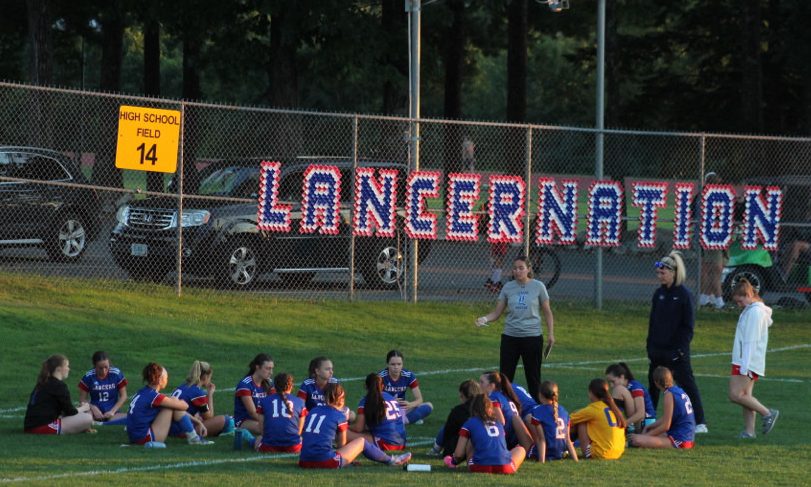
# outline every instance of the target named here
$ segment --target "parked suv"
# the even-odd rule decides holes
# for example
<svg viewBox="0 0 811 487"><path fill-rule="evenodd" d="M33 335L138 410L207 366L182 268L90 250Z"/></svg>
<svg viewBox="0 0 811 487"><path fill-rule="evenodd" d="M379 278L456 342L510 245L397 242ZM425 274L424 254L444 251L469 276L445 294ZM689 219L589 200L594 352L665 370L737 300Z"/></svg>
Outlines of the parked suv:
<svg viewBox="0 0 811 487"><path fill-rule="evenodd" d="M280 160L267 158L238 161L220 161L209 164L199 175L199 195L251 199L249 204L184 196L184 207L181 225L183 229L183 271L216 278L224 285L233 288L248 288L255 285L260 275L267 272L276 272L285 284L302 284L311 281L317 272L346 272L350 268L351 212L354 184L351 162L344 159L320 158L309 161L298 159L283 161L278 199L292 205L292 230L288 233L260 231L257 226L257 198L261 160ZM176 198L164 197L130 202L117 210L117 223L110 237L111 251L116 261L133 279L160 280L170 270L175 269L177 249L176 239L177 225ZM334 165L342 170L340 231L337 235L303 234L299 232L301 192L304 172L311 163ZM356 237L356 268L369 286L377 288L395 288L402 283L406 261L407 244L400 215L396 238ZM378 162L361 162L362 167L398 168L404 181L407 169L404 165ZM420 258L428 254L429 244L420 243ZM403 197L401 192L398 206L402 206Z"/></svg>
<svg viewBox="0 0 811 487"><path fill-rule="evenodd" d="M39 246L45 248L52 260L71 261L79 259L97 233L100 210L99 197L93 189L47 184L53 182L89 184L75 162L61 153L46 149L26 147L0 146L0 177L34 180L25 182L0 179L0 246L21 247Z"/></svg>

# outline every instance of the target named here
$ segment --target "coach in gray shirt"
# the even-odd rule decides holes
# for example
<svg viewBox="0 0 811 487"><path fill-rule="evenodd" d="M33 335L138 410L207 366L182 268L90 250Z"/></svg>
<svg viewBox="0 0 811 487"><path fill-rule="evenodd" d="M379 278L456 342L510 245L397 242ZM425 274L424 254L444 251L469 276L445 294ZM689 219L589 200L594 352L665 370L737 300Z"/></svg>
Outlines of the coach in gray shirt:
<svg viewBox="0 0 811 487"><path fill-rule="evenodd" d="M477 319L475 325L482 327L499 318L506 308L507 312L500 348L500 372L513 381L519 358L523 360L528 389L533 398L537 401L541 375L543 337L541 329L541 312L547 325L549 349L554 343L554 320L546 287L542 282L532 278L532 272L526 258L520 257L513 261L513 280L506 283L501 290L495 309L488 314Z"/></svg>

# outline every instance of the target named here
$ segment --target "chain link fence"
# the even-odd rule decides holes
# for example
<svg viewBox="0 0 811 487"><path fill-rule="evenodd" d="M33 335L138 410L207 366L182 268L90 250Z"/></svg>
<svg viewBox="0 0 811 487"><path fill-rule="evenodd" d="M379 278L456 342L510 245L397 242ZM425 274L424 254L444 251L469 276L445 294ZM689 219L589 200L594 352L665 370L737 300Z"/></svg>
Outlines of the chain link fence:
<svg viewBox="0 0 811 487"><path fill-rule="evenodd" d="M743 250L736 238L724 252L699 251L695 230L691 247L682 251L688 267L687 286L704 294L727 294L730 282L742 276L757 282L766 301L798 305L811 295L811 224L811 139L605 130L603 134L604 180L616 181L623 190L618 243L601 248L588 239L589 190L594 182L597 136L595 130L547 126L419 120L419 171L440 174L436 193L426 198L422 212L435 216L436 239L419 240L417 258L405 227L407 176L414 171L414 122L404 118L299 112L195 103L0 83L0 271L128 282L147 281L182 289L191 287L213 292L236 291L314 298L409 300L489 300L509 277L513 257L529 254L539 278L547 283L555 300L592 301L599 285L604 299L647 302L657 284L652 264L673 247L676 183L694 183L697 192L707 183L729 184L740 201L745 185L778 186L783 195L779 248ZM183 119L177 173L167 174L115 169L119 109L122 105L179 110ZM375 219L375 212L361 211L354 205L357 176L365 167L397 171L395 230L384 237L353 235L353 224L359 216ZM537 245L540 178L551 178L560 192L564 181L577 183L576 234L566 245ZM488 232L507 230L490 227L490 185L504 175L517 177L526 187L514 238L487 239ZM277 204L289 209L289 231L271 231L257 225L261 162L279 162ZM313 177L312 166L340 172L339 209L331 231L325 231L327 212L305 205L303 195ZM640 206L633 203L633 184L640 182L666 183L667 197L660 206L653 243L639 247ZM452 175L478 174L478 195L467 193L470 215L450 215L448 201L456 195L448 186ZM456 225L475 225L476 238L459 238ZM310 216L323 224L312 232L301 230ZM595 280L598 253L602 261L602 283ZM733 218L740 223L742 205L738 204Z"/></svg>

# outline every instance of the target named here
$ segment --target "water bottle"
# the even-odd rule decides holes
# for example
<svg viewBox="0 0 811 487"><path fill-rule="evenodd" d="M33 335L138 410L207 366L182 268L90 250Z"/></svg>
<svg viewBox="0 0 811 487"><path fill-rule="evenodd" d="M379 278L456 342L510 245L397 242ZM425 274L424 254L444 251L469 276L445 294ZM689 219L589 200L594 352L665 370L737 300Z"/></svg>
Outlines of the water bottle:
<svg viewBox="0 0 811 487"><path fill-rule="evenodd" d="M234 450L240 450L242 449L243 437L243 431L241 428L237 428L234 433L234 444L233 446Z"/></svg>

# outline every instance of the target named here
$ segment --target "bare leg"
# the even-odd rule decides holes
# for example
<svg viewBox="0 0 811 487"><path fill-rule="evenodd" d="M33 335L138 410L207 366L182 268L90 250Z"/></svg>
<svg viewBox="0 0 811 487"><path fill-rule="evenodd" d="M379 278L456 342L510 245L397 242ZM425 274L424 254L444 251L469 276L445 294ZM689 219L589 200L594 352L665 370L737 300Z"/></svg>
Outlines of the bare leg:
<svg viewBox="0 0 811 487"><path fill-rule="evenodd" d="M645 434L635 434L630 436L631 442L634 446L642 448L673 448L673 445L668 437L664 435L653 436Z"/></svg>
<svg viewBox="0 0 811 487"><path fill-rule="evenodd" d="M577 436L580 444L581 451L583 458L590 457L590 439L588 435L588 427L587 423L581 423L577 425ZM587 452L589 453L587 456Z"/></svg>
<svg viewBox="0 0 811 487"><path fill-rule="evenodd" d="M252 434L257 435L262 435L263 432L260 423L254 420L246 419L241 423L240 427L249 430Z"/></svg>
<svg viewBox="0 0 811 487"><path fill-rule="evenodd" d="M755 434L755 413L759 413L763 416L769 415L769 410L758 401L752 394L755 381L751 380L747 376L735 375L730 377L729 388L729 400L743 407L743 415L746 432L751 434Z"/></svg>
<svg viewBox="0 0 811 487"><path fill-rule="evenodd" d="M163 408L152 423L151 428L154 435L153 441L163 442L166 440L173 417L174 410Z"/></svg>
<svg viewBox="0 0 811 487"><path fill-rule="evenodd" d="M518 470L518 469L526 458L526 451L522 446L517 446L510 451L513 464L515 465L515 469Z"/></svg>
<svg viewBox="0 0 811 487"><path fill-rule="evenodd" d="M215 436L220 434L225 427L226 419L225 415L218 415L205 420L203 422L207 430L209 436Z"/></svg>
<svg viewBox="0 0 811 487"><path fill-rule="evenodd" d="M350 463L356 459L363 451L365 439L361 438L356 438L343 446L336 451L342 456L346 463Z"/></svg>
<svg viewBox="0 0 811 487"><path fill-rule="evenodd" d="M87 412L80 412L75 415L62 418L61 434L73 434L85 432L91 428L93 420L91 413Z"/></svg>

